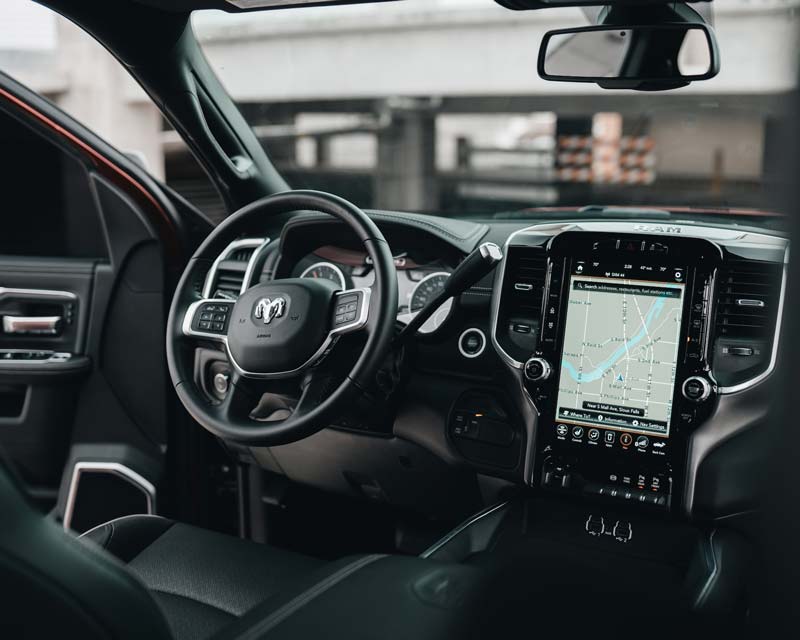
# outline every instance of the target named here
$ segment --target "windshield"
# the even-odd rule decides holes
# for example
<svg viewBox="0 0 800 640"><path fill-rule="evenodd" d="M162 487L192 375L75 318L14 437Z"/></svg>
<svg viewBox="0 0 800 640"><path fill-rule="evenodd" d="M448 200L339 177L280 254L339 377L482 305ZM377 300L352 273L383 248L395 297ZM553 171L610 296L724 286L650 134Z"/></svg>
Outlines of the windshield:
<svg viewBox="0 0 800 640"><path fill-rule="evenodd" d="M768 186L781 161L774 133L785 94L796 82L796 2L725 0L702 6L711 15L721 51L721 72L716 78L668 92L606 91L594 85L543 81L535 72L539 45L546 30L590 24L587 14L576 8L521 12L508 11L489 0L408 0L396 3L310 8L243 14L204 11L193 14L193 26L208 59L258 135L279 171L293 188L315 188L340 194L362 207L461 215L472 212L487 214L542 207L620 206L773 209Z"/></svg>

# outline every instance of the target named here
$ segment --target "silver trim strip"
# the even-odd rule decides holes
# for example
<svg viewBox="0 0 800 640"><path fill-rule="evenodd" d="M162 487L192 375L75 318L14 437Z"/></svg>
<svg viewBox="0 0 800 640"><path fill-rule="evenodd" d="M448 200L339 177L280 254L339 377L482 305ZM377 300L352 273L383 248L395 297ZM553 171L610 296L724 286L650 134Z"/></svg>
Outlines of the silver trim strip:
<svg viewBox="0 0 800 640"><path fill-rule="evenodd" d="M242 282L240 290L240 295L244 294L253 285L253 281L255 274L256 265L257 265L264 250L271 244L271 238L265 238L261 244L255 249L249 260Z"/></svg>
<svg viewBox="0 0 800 640"><path fill-rule="evenodd" d="M74 465L70 481L64 515L63 524L64 530L69 530L71 525L74 512L79 480L82 473L107 473L123 478L141 490L145 496L148 514L155 514L156 504L156 490L153 484L136 472L125 465L113 462L85 462L78 462Z"/></svg>
<svg viewBox="0 0 800 640"><path fill-rule="evenodd" d="M192 322L199 307L205 304L215 304L222 303L233 304L234 301L223 299L202 299L191 304L186 311L182 325L182 331L185 336L207 339L224 345L226 354L235 371L245 377L255 379L279 379L297 376L316 364L327 354L341 335L361 330L366 326L369 316L369 309L371 301L371 291L368 287L337 292L334 300L339 297L361 292L363 299L358 318L350 323L331 329L319 349L302 365L294 370L270 373L249 372L240 366L230 352L227 335L203 332L192 329Z"/></svg>
<svg viewBox="0 0 800 640"><path fill-rule="evenodd" d="M419 558L429 558L462 533L481 520L491 515L497 511L506 508L511 502L505 501L498 504L491 506L466 520L448 533L441 539L420 554Z"/></svg>
<svg viewBox="0 0 800 640"><path fill-rule="evenodd" d="M231 242L217 257L209 270L205 280L202 292L203 298L210 298L218 270L221 263L229 257L235 251L245 248L250 248L257 249L269 239L263 238L246 238ZM248 268L250 263L255 255L255 252L248 263ZM247 272L245 272L245 277L247 276Z"/></svg>
<svg viewBox="0 0 800 640"><path fill-rule="evenodd" d="M782 326L782 318L784 310L784 305L788 274L788 257L789 249L787 245L785 255L781 286L779 297L779 302L772 346L772 350L768 367L760 374L748 380L736 385L724 387L724 386L717 387L717 392L724 395L737 393L750 388L759 384L768 378L775 370L777 363Z"/></svg>
<svg viewBox="0 0 800 640"><path fill-rule="evenodd" d="M4 287L0 286L0 298L8 296L19 296L43 298L55 298L71 300L77 300L78 296L72 292L60 290L37 289L17 288Z"/></svg>

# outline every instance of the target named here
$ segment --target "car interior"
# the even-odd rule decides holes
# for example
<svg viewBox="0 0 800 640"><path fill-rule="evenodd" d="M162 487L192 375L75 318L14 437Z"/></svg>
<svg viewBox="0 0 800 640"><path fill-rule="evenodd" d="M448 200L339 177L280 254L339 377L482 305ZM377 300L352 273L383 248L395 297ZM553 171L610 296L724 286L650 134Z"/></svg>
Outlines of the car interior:
<svg viewBox="0 0 800 640"><path fill-rule="evenodd" d="M772 136L784 160L756 206L701 206L676 189L669 206L634 200L458 213L359 206L349 198L282 172L213 65L192 13L218 9L239 21L353 5L377 15L400 2L288 0L42 0L38 3L88 33L138 82L217 191L226 214L218 220L44 96L0 72L0 158L7 208L0 240L0 629L6 638L413 638L596 637L601 638L754 637L774 606L791 616L796 584L776 596L781 571L796 578L795 549L768 536L789 536L797 510L781 490L791 490L790 436L777 440L777 428L793 424L784 368L793 341L789 240L793 219L795 130L781 120ZM647 100L702 87L726 70L726 49L707 14L711 2L666 4L657 0L475 0L502 12L503 18L585 10L593 22L549 30L513 70L576 90ZM773 98L790 121L798 108L792 86ZM269 61L250 59L241 64L269 76Z"/></svg>

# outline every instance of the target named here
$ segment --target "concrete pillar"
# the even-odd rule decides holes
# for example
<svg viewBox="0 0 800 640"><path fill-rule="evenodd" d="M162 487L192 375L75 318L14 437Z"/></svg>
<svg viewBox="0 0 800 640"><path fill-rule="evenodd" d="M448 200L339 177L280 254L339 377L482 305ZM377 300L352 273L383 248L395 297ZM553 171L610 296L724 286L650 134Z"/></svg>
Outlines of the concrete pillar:
<svg viewBox="0 0 800 640"><path fill-rule="evenodd" d="M394 209L413 211L436 211L439 207L439 188L435 162L436 154L436 112L428 102L406 101L401 105L387 105L391 113L390 124L377 133L378 142L377 163L373 176L375 208Z"/></svg>

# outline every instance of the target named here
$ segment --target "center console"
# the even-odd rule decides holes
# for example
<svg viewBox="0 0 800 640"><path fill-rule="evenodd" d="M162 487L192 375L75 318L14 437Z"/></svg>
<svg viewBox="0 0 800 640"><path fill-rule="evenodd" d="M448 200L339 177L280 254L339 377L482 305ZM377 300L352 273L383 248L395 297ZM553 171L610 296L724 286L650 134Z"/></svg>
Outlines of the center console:
<svg viewBox="0 0 800 640"><path fill-rule="evenodd" d="M500 298L495 309L495 346L503 358L517 371L524 391L537 413L525 474L526 483L543 491L582 496L612 503L629 503L648 510L668 510L679 505L683 491L689 435L711 413L716 395L709 357L714 280L724 255L717 245L701 238L656 236L644 234L566 231L552 236L529 235L509 242Z"/></svg>

